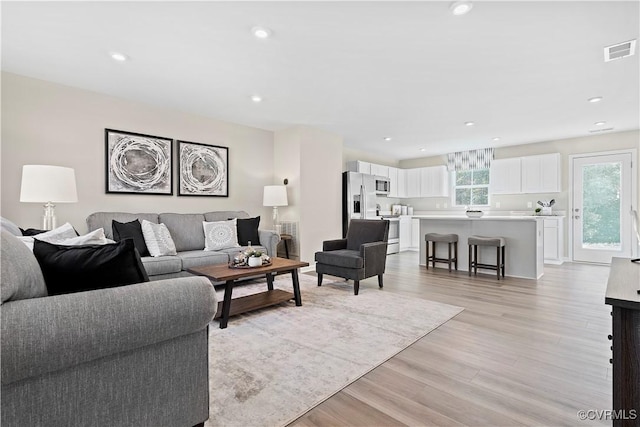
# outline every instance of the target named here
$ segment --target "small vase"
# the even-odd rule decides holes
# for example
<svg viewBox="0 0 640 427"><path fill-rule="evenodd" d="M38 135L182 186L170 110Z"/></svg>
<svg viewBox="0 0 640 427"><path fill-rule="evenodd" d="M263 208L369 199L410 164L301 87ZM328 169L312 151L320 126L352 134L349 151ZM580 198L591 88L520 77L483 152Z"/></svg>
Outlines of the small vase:
<svg viewBox="0 0 640 427"><path fill-rule="evenodd" d="M552 207L542 207L542 215L548 216L552 215Z"/></svg>
<svg viewBox="0 0 640 427"><path fill-rule="evenodd" d="M262 261L261 257L249 257L248 260L248 265L252 267L262 266Z"/></svg>

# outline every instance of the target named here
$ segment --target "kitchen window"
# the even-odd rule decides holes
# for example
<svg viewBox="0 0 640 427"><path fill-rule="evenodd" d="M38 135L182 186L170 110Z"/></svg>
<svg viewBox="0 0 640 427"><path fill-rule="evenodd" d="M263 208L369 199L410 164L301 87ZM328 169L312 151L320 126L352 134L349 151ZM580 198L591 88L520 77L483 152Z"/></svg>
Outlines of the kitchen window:
<svg viewBox="0 0 640 427"><path fill-rule="evenodd" d="M455 171L453 202L454 206L489 206L489 169L466 170Z"/></svg>

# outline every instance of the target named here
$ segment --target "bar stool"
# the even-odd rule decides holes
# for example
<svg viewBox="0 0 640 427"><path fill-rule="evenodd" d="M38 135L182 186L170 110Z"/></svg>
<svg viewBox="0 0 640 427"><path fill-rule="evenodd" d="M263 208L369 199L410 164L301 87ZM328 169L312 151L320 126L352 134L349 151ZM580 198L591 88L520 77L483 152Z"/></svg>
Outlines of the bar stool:
<svg viewBox="0 0 640 427"><path fill-rule="evenodd" d="M431 259L433 268L435 268L435 263L437 262L448 263L449 272L451 272L451 266L453 261L456 270L458 270L458 266L457 262L458 258L458 248L457 250L458 234L453 234L426 233L425 237L426 245L426 268L429 269L429 262ZM436 242L448 243L448 258L436 258ZM430 253L429 244L431 241L431 256ZM452 254L452 246L453 248L453 257Z"/></svg>
<svg viewBox="0 0 640 427"><path fill-rule="evenodd" d="M501 237L489 237L473 235L468 237L469 253L469 276L471 276L471 270L473 269L476 276L478 267L497 271L497 279L500 280L500 273L502 272L503 279L505 275L505 239ZM496 265L479 263L478 260L478 246L483 246L496 247Z"/></svg>

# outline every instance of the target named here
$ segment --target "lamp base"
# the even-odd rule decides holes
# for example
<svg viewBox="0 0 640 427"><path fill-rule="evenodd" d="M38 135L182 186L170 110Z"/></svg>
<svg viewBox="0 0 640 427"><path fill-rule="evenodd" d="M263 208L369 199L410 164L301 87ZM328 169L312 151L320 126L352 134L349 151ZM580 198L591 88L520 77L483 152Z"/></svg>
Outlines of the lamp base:
<svg viewBox="0 0 640 427"><path fill-rule="evenodd" d="M51 230L57 227L57 220L55 214L55 206L52 202L47 202L44 206L43 222L42 222L44 230Z"/></svg>

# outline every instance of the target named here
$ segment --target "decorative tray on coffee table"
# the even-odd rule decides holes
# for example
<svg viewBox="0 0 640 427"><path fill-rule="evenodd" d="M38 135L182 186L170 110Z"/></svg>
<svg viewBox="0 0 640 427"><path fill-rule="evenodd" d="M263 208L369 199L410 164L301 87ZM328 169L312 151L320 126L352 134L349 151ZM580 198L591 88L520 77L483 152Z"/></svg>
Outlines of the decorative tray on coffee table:
<svg viewBox="0 0 640 427"><path fill-rule="evenodd" d="M238 269L250 269L263 267L268 266L269 266L273 263L270 261L263 261L262 265L256 266L250 266L246 264L236 264L230 263L228 264L229 268Z"/></svg>

